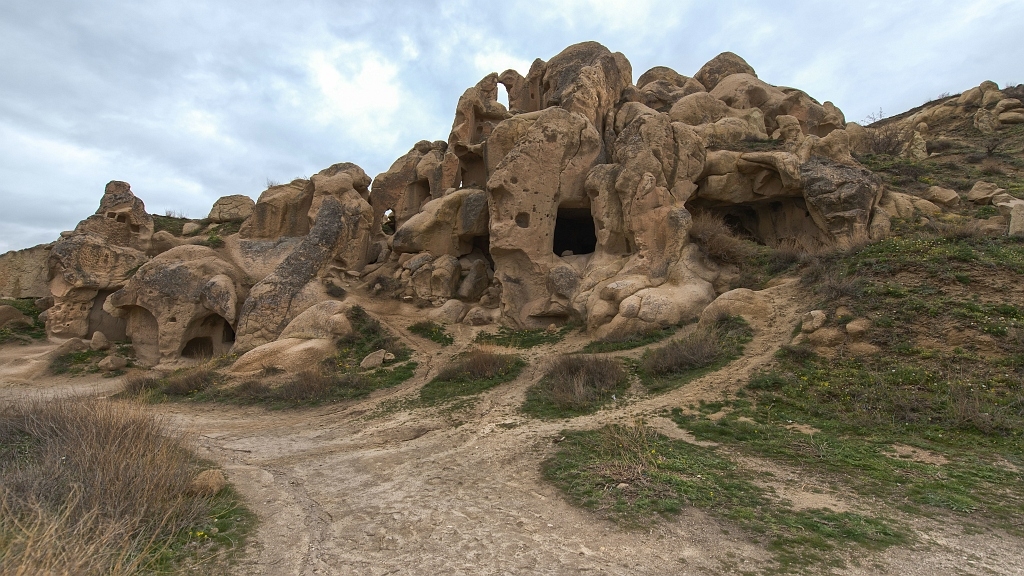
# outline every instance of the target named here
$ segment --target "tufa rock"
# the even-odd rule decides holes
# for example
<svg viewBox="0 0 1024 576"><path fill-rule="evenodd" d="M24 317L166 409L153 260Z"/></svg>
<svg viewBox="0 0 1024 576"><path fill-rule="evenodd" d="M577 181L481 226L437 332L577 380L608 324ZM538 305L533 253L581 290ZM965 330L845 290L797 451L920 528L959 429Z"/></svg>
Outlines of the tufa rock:
<svg viewBox="0 0 1024 576"><path fill-rule="evenodd" d="M110 342L102 332L94 332L89 345L91 350L97 351L104 350L108 350L111 346Z"/></svg>
<svg viewBox="0 0 1024 576"><path fill-rule="evenodd" d="M991 203L991 199L997 195L1005 192L1005 190L997 187L995 184L983 181L977 181L967 195L966 199L971 202L982 205Z"/></svg>
<svg viewBox="0 0 1024 576"><path fill-rule="evenodd" d="M249 196L243 195L230 195L219 198L213 205L207 218L214 223L221 223L242 221L250 217L254 211L255 203Z"/></svg>
<svg viewBox="0 0 1024 576"><path fill-rule="evenodd" d="M390 353L386 350L380 349L366 356L360 363L360 368L366 370L378 368L382 366ZM394 357L392 354L392 360Z"/></svg>
<svg viewBox="0 0 1024 576"><path fill-rule="evenodd" d="M120 356L114 355L109 355L97 363L98 368L106 372L112 372L126 368L128 363L126 359Z"/></svg>

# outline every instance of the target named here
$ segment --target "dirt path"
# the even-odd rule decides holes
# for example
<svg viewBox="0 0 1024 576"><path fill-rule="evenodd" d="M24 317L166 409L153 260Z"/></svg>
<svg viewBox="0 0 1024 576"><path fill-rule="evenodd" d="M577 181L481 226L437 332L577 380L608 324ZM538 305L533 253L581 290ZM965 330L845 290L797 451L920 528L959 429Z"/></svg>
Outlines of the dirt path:
<svg viewBox="0 0 1024 576"><path fill-rule="evenodd" d="M387 574L731 574L763 567L770 558L763 548L694 508L644 531L628 530L569 504L541 476L540 463L554 451L560 430L594 428L611 421L644 418L665 433L684 438L686 433L658 414L667 408L720 398L723 392L736 390L786 342L804 303L795 284L786 284L766 291L773 313L754 323L755 334L742 359L669 393L622 404L590 416L551 422L528 419L518 410L527 388L541 376L546 356L578 348L582 339L526 352L531 365L518 380L488 392L466 411L381 409L405 396L412 395L449 353L416 340L419 368L413 381L355 403L311 409L274 411L206 404L171 403L153 407L175 424L198 431L202 454L220 463L262 521L235 573L240 575ZM884 553L846 571L851 574L1023 573L1024 567L1018 541L992 542L990 537L968 535L934 524L925 544ZM50 379L32 386L0 387L0 398L24 396L28 390L83 388L104 393L106 380L91 378L72 381ZM786 496L797 501L803 488L794 482ZM0 351L0 375L6 361Z"/></svg>

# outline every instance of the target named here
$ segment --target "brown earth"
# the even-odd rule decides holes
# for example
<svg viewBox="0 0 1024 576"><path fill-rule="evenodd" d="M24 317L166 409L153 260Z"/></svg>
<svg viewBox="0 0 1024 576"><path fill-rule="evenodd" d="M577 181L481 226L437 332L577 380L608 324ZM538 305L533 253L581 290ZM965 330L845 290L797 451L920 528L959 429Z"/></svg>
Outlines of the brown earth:
<svg viewBox="0 0 1024 576"><path fill-rule="evenodd" d="M624 527L569 504L555 487L542 480L540 463L554 452L561 430L595 428L609 422L644 418L660 432L691 442L694 438L661 415L665 409L721 398L724 392L735 391L787 341L803 310L804 300L794 282L764 290L774 314L752 322L755 332L743 358L667 394L624 401L599 413L569 420L543 421L527 418L519 410L527 388L541 377L547 357L581 348L586 340L575 335L556 345L525 351L530 367L517 379L457 408L403 408L403 399L411 399L451 354L468 345L472 333L456 333L458 345L444 349L413 337L420 369L412 381L357 402L307 409L272 411L215 404L169 403L151 407L173 424L199 433L202 455L219 463L260 519L260 526L234 570L236 574L276 575L341 574L729 574L770 568L772 555L738 529L693 507L642 529ZM918 543L877 553L857 549L840 574L1019 574L1024 572L1024 547L1018 538L969 533L939 520L900 518L910 523L920 536ZM97 376L17 378L26 356L43 353L54 345L0 346L0 398L5 402L20 398L69 394L108 395L118 390L120 381ZM831 507L837 510L870 510L881 505L768 461L738 457L741 467L774 473L770 487L796 507ZM638 357L642 349L615 354Z"/></svg>

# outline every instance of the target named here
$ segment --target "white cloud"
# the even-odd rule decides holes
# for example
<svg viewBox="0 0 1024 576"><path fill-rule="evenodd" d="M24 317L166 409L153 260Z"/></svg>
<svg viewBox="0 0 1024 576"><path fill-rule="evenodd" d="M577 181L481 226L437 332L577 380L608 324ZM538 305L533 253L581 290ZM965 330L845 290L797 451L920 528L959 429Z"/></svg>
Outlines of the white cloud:
<svg viewBox="0 0 1024 576"><path fill-rule="evenodd" d="M366 142L377 147L389 147L395 145L397 126L400 120L397 116L402 107L404 89L399 80L399 68L382 55L366 45L339 43L328 50L314 51L308 54L306 63L313 85L319 92L313 111L317 122L337 125L352 139Z"/></svg>

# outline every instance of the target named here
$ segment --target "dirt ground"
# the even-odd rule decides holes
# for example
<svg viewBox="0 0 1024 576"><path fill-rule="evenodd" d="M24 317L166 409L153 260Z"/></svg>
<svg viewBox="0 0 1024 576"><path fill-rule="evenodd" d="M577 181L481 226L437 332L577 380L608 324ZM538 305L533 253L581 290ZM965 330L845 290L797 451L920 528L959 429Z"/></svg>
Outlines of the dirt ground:
<svg viewBox="0 0 1024 576"><path fill-rule="evenodd" d="M459 346L443 349L417 338L418 376L399 387L380 391L365 400L317 408L272 411L215 404L167 403L151 407L170 424L197 432L201 454L219 463L260 519L259 528L233 570L238 575L388 574L727 574L754 572L771 566L771 554L739 530L694 508L642 530L624 528L571 505L541 477L540 463L555 450L561 430L595 428L606 423L644 418L661 432L686 440L694 439L661 415L664 409L721 397L723 391L736 389L788 339L805 302L794 282L765 290L774 313L753 323L755 334L744 356L722 369L666 394L625 402L590 416L550 422L528 418L519 411L526 389L542 375L546 356L580 348L585 340L574 336L556 345L525 351L531 366L515 381L483 394L474 404L459 410L402 407L402 397L411 397ZM1024 574L1024 546L1019 538L969 534L936 520L914 520L919 542L879 553L864 551L837 574ZM0 346L0 403L20 398L67 394L108 395L118 389L118 379L41 376L28 358L45 354L53 344ZM871 503L766 463L747 459L740 462L751 469L772 469L778 482L771 487L798 506L827 506L839 510L871 508ZM465 334L456 334L459 342L469 342ZM637 356L640 349L621 354Z"/></svg>

